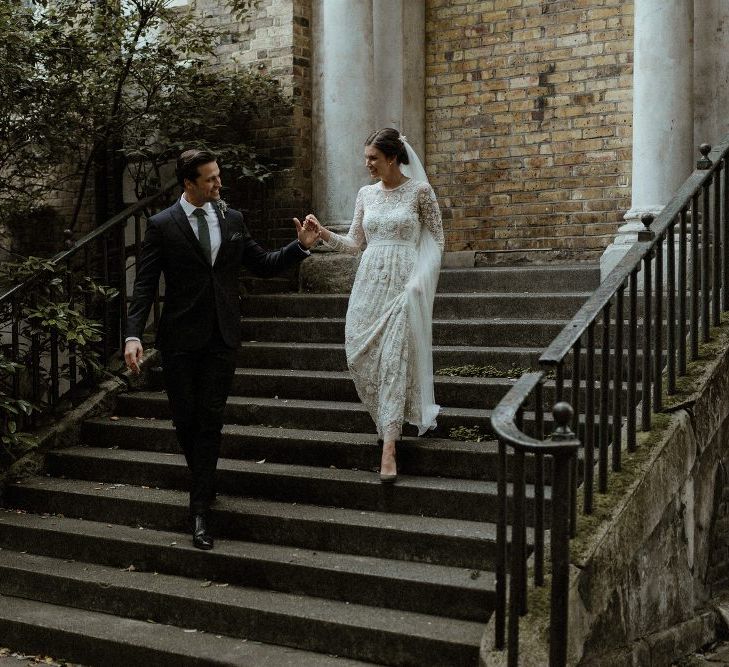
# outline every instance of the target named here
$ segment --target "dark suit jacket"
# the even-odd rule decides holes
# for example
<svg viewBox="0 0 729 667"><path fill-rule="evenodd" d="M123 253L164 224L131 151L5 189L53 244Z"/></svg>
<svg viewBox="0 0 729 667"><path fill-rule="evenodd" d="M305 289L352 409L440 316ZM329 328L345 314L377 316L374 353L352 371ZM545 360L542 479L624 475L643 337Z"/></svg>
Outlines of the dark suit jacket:
<svg viewBox="0 0 729 667"><path fill-rule="evenodd" d="M221 245L213 265L206 258L179 201L174 205L150 218L139 258L133 296L128 311L126 336L142 337L161 274L165 277L164 305L157 334L157 346L165 351L187 351L202 348L210 339L216 323L224 341L229 347L238 347L241 338L239 273L242 265L260 277L271 277L308 256L295 241L277 251L266 251L251 238L240 212L228 208L223 219L216 205L221 232Z"/></svg>

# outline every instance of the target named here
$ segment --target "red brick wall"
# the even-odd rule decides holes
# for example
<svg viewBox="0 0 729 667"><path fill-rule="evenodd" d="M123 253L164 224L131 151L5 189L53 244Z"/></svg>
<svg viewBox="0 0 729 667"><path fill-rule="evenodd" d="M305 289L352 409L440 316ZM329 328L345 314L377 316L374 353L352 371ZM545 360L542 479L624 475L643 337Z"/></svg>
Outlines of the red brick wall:
<svg viewBox="0 0 729 667"><path fill-rule="evenodd" d="M427 0L426 89L426 164L443 209L449 249L490 251L481 260L580 258L596 257L610 241L630 203L633 1L620 0Z"/></svg>

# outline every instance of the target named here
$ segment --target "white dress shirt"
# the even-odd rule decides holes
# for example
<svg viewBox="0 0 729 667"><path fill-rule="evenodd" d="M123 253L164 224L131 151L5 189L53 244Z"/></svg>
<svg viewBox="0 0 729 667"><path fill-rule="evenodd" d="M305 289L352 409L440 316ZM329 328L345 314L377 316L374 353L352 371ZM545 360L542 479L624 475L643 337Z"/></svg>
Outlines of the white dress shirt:
<svg viewBox="0 0 729 667"><path fill-rule="evenodd" d="M209 202L200 207L194 205L187 201L184 194L180 198L180 203L190 223L195 236L199 239L198 220L192 213L198 208L202 208L205 212L206 220L208 224L211 249L211 259L214 264L221 244L221 231L218 217L213 207L212 203Z"/></svg>

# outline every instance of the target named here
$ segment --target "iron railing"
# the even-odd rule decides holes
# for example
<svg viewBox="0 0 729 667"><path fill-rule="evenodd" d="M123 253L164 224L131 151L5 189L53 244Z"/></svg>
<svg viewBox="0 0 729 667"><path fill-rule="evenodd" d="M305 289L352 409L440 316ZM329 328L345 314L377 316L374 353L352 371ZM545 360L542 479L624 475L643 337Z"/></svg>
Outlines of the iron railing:
<svg viewBox="0 0 729 667"><path fill-rule="evenodd" d="M75 242L70 239L70 232L66 233L66 249L50 259L47 268L42 268L22 282L8 289L0 295L0 327L4 357L26 369L24 375L13 373L10 392L14 399L28 400L36 406L30 422L35 423L41 414L55 410L64 394L73 398L79 387L92 385L97 377L78 368L76 343L64 345L52 325L46 335L29 326L27 311L45 297L65 305L100 323L100 340L93 345L102 363L106 364L123 349L128 291L133 282L137 261L140 256L144 222L157 210L175 188L176 183L169 183L156 193L130 206ZM76 287L87 278L91 278L97 283L114 289L118 294L97 304L89 294L81 295ZM155 300L154 317L155 328L159 315L159 297ZM64 269L56 277L54 269Z"/></svg>
<svg viewBox="0 0 729 667"><path fill-rule="evenodd" d="M519 664L519 618L527 613L527 557L533 558L534 587L545 586L545 568L551 569L550 665L555 667L567 664L569 538L575 535L578 513L592 514L595 493L607 493L611 473L621 471L623 447L630 453L637 449L637 431L650 431L652 415L663 411L663 394L672 395L677 392L677 377L687 375L687 362L699 359L699 343L710 341L710 327L720 325L722 311L729 311L729 135L714 149L703 143L697 167L657 217L647 214L642 217L644 228L623 258L540 356L542 371L525 374L498 405L492 419L500 454L497 590L495 616L495 648L508 650L508 665ZM544 385L548 376L554 377L556 430L545 440ZM551 561L545 564L545 469L551 473ZM532 472L534 492L531 507L525 502L526 470ZM506 462L508 450L513 452L511 494L507 491ZM526 546L526 524L532 524L532 546ZM507 516L512 516L510 548L508 552ZM581 507L577 507L578 483L582 481Z"/></svg>

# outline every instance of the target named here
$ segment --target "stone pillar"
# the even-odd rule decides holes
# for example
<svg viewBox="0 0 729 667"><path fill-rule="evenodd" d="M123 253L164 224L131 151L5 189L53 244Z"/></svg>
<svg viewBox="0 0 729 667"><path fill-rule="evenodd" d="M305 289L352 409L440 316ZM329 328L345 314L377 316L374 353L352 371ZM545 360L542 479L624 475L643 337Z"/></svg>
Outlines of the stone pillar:
<svg viewBox="0 0 729 667"><path fill-rule="evenodd" d="M314 211L324 224L336 231L346 230L351 222L356 195L360 187L370 181L364 166L363 142L375 121L373 11L372 0L315 0L312 9L313 91L312 109L313 127L312 182Z"/></svg>
<svg viewBox="0 0 729 667"><path fill-rule="evenodd" d="M694 37L694 100L695 109L694 146L698 147L702 142L716 145L719 140L729 132L729 115L726 111L729 107L729 60L726 56L729 52L729 4L724 0L701 0L695 4Z"/></svg>
<svg viewBox="0 0 729 667"><path fill-rule="evenodd" d="M409 142L424 163L425 131L425 3L420 0L374 0L374 56L375 90L377 102L375 110L375 127L394 127L406 135Z"/></svg>
<svg viewBox="0 0 729 667"><path fill-rule="evenodd" d="M643 228L639 218L646 212L659 213L693 169L695 158L693 144L693 2L684 0L635 0L633 128L632 181L632 204L614 242L606 250L601 259L601 272L603 279L637 239L637 232Z"/></svg>
<svg viewBox="0 0 729 667"><path fill-rule="evenodd" d="M370 182L364 166L364 140L370 132L381 127L392 126L405 133L413 147L423 159L425 120L424 96L425 82L425 7L422 0L314 0L312 21L314 62L313 93L313 193L315 211L327 225L347 230L351 220L356 194L360 187Z"/></svg>
<svg viewBox="0 0 729 667"><path fill-rule="evenodd" d="M348 231L351 222L356 194L360 187L371 182L364 165L364 140L371 131L384 127L394 127L403 132L423 161L425 144L425 3L420 0L314 0L312 15L313 47L313 210L327 227L341 233ZM345 292L350 289L357 261L349 255L343 257L336 253L322 252L306 261L300 269L300 287L308 291Z"/></svg>

